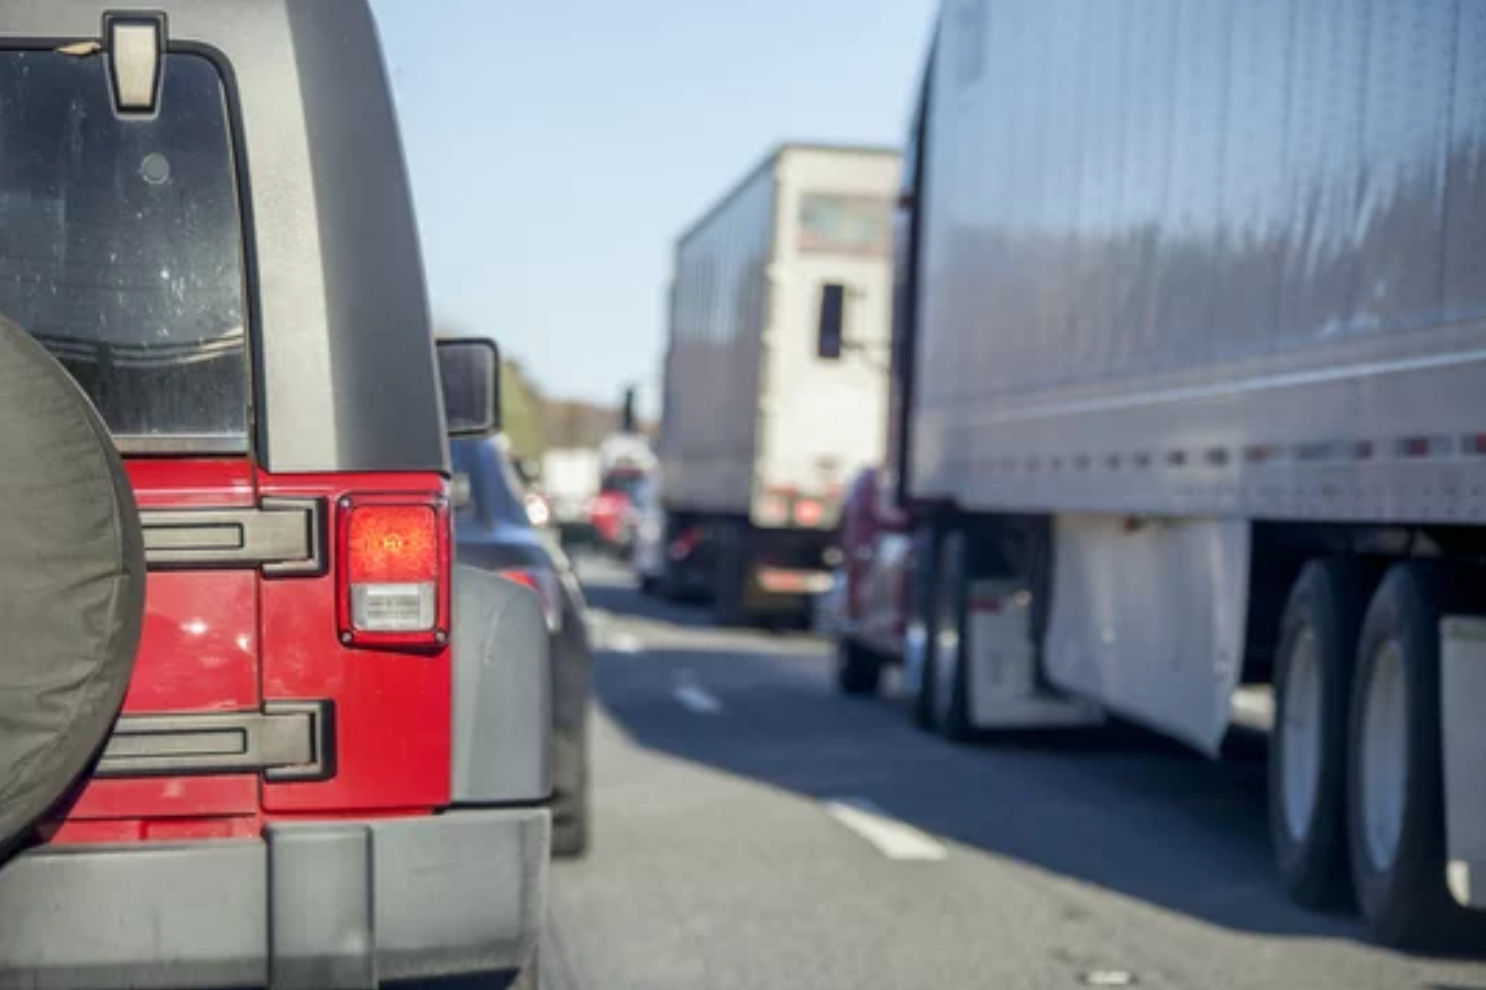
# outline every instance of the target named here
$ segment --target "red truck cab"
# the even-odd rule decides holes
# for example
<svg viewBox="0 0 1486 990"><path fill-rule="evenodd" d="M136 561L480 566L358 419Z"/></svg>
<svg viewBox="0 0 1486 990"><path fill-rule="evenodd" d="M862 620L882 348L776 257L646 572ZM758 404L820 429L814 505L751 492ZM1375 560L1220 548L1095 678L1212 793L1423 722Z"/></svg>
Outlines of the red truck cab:
<svg viewBox="0 0 1486 990"><path fill-rule="evenodd" d="M840 546L843 555L844 595L838 639L838 684L846 693L869 694L877 690L882 666L901 663L911 574L912 543L905 514L895 506L893 485L882 468L867 468L859 474L849 490L842 508Z"/></svg>

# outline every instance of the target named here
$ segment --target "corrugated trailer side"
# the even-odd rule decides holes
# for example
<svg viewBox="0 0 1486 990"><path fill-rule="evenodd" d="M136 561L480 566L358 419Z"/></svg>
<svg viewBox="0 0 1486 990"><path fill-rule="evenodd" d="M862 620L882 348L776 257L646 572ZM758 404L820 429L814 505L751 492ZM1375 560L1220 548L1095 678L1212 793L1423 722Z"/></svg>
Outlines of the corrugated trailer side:
<svg viewBox="0 0 1486 990"><path fill-rule="evenodd" d="M1124 0L945 0L910 152L921 155L898 224L911 295L898 310L899 368L911 368L903 487L919 528L904 670L920 723L961 737L971 729L1086 723L1113 712L1217 754L1242 683L1273 686L1269 808L1277 868L1296 900L1322 906L1354 895L1376 938L1417 948L1482 937L1486 899L1486 530L1486 43L1486 5L1465 0Z"/></svg>
<svg viewBox="0 0 1486 990"><path fill-rule="evenodd" d="M776 156L772 154L677 241L671 297L669 337L665 361L663 422L659 445L663 498L670 511L747 514L751 503L766 296L766 275L774 244L775 184Z"/></svg>
<svg viewBox="0 0 1486 990"><path fill-rule="evenodd" d="M1486 163L1486 50L1480 4L1264 0L1240 3L962 0L948 7L963 23L946 31L933 106L911 476L915 496L950 496L968 508L1232 515L1254 518L1476 523L1486 516Z"/></svg>

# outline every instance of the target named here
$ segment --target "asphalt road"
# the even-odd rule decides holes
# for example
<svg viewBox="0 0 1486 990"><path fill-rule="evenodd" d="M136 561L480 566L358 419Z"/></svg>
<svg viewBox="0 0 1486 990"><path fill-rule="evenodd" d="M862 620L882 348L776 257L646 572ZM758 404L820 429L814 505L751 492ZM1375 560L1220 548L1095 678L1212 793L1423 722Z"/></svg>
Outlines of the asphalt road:
<svg viewBox="0 0 1486 990"><path fill-rule="evenodd" d="M1481 961L1413 958L1369 946L1354 917L1315 915L1288 904L1271 873L1266 837L1262 750L1249 746L1224 763L1212 763L1148 736L1121 730L958 747L913 730L899 700L854 701L835 694L827 646L808 637L710 629L703 614L642 599L613 564L583 562L599 647L594 726L595 844L587 860L555 866L542 982L551 990L968 987L1005 989L1116 986L1193 990L1321 988L1348 990L1486 990L1486 946Z"/></svg>

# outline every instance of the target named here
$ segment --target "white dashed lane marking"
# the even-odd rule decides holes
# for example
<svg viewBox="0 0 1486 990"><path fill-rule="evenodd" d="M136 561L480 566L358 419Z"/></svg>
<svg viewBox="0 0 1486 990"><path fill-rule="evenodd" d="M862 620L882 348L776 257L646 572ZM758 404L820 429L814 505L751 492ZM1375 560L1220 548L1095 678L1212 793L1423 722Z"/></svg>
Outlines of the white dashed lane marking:
<svg viewBox="0 0 1486 990"><path fill-rule="evenodd" d="M693 683L683 682L675 686L672 693L673 697L685 708L694 714L717 714L723 709L720 701L700 686Z"/></svg>
<svg viewBox="0 0 1486 990"><path fill-rule="evenodd" d="M723 707L721 702L698 683L693 672L685 668L675 672L673 682L672 695L676 701L693 714L711 715L720 713Z"/></svg>
<svg viewBox="0 0 1486 990"><path fill-rule="evenodd" d="M643 643L633 634L622 632L617 632L608 637L606 641L606 646L610 651L628 654L635 654L643 652L644 648Z"/></svg>
<svg viewBox="0 0 1486 990"><path fill-rule="evenodd" d="M928 835L913 827L889 817L869 801L861 798L843 798L824 801L824 808L830 816L873 846L888 859L899 861L941 861L947 857L947 849Z"/></svg>

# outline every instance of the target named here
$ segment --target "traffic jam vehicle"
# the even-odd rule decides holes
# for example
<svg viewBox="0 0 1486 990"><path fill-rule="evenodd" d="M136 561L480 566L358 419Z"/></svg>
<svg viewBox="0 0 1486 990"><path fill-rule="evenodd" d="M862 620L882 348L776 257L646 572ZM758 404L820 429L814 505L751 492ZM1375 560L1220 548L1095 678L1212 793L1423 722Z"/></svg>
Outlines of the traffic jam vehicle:
<svg viewBox="0 0 1486 990"><path fill-rule="evenodd" d="M364 2L4 0L0 27L0 453L22 468L0 473L0 886L0 987L374 987L390 982L478 975L495 987L534 976L550 838L550 682L545 623L536 596L513 582L454 564L448 435L486 436L498 428L498 355L489 340L434 341L402 151L374 22Z"/></svg>
<svg viewBox="0 0 1486 990"><path fill-rule="evenodd" d="M885 425L883 383L890 329L892 204L899 173L899 155L891 149L790 144L775 149L676 240L670 296L663 411L657 450L667 534L661 593L709 598L723 623L808 619L813 598L829 587L842 497L852 476L881 455Z"/></svg>
<svg viewBox="0 0 1486 990"><path fill-rule="evenodd" d="M981 731L1092 725L1114 714L1217 757L1243 697L1273 699L1268 778L1271 838L1279 880L1302 905L1355 904L1378 942L1417 948L1479 944L1486 927L1486 610L1481 493L1486 487L1486 295L1483 291L1486 38L1478 10L1454 2L1214 4L1181 8L1053 0L1025 7L1007 30L1005 6L985 0L945 0L909 134L896 223L896 291L886 467L913 543L909 586L901 653L916 720L956 739ZM869 688L873 654L844 641L843 688Z"/></svg>
<svg viewBox="0 0 1486 990"><path fill-rule="evenodd" d="M591 825L588 719L593 686L593 650L587 608L574 568L565 552L542 534L529 517L525 500L527 489L513 463L507 437L456 440L451 444L457 561L517 581L538 593L549 633L552 692L552 855L577 858L588 850Z"/></svg>
<svg viewBox="0 0 1486 990"><path fill-rule="evenodd" d="M849 491L843 505L839 540L842 559L837 569L838 584L827 631L837 640L837 684L845 694L876 694L884 667L900 663L907 626L907 604L913 564L911 536L907 529L908 515L897 507L890 475L879 467L863 469Z"/></svg>

